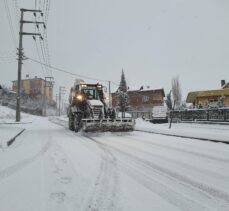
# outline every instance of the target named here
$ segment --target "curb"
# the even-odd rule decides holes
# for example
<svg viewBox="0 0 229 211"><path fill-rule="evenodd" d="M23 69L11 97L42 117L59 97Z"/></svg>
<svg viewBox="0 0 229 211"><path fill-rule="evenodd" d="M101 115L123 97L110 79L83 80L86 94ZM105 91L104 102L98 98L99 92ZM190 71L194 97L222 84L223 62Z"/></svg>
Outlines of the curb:
<svg viewBox="0 0 229 211"><path fill-rule="evenodd" d="M148 133L160 135L169 136L181 138L192 139L197 140L208 141L212 142L219 143L229 144L229 142L228 141L218 140L214 139L202 138L187 136L173 134L163 133L158 132L148 131L137 129L134 130L136 131Z"/></svg>
<svg viewBox="0 0 229 211"><path fill-rule="evenodd" d="M218 125L229 125L229 122L224 122L210 121L182 121L179 123L183 123L198 124L203 124Z"/></svg>
<svg viewBox="0 0 229 211"><path fill-rule="evenodd" d="M29 124L33 122L19 122L21 123L17 122L19 123L15 122L0 122L1 125L16 125Z"/></svg>
<svg viewBox="0 0 229 211"><path fill-rule="evenodd" d="M21 130L16 136L15 136L8 141L7 142L7 146L9 146L15 141L17 137L21 135L26 129Z"/></svg>

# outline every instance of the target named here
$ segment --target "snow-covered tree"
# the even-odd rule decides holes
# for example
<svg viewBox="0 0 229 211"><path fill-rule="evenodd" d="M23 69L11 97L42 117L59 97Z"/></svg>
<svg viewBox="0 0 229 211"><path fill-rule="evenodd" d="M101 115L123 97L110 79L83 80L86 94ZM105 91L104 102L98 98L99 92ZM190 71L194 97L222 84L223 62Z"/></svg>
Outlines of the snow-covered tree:
<svg viewBox="0 0 229 211"><path fill-rule="evenodd" d="M165 102L169 110L172 110L172 103L171 92L170 90L169 94L167 94Z"/></svg>
<svg viewBox="0 0 229 211"><path fill-rule="evenodd" d="M126 116L125 115L125 112L128 106L129 101L127 91L127 85L124 72L122 69L121 79L120 84L118 90L118 102L119 100L118 104L119 108L122 113L122 117Z"/></svg>
<svg viewBox="0 0 229 211"><path fill-rule="evenodd" d="M179 76L175 76L177 77L173 77L172 80L172 91L173 99L175 102L175 107L178 108L180 107L182 100L181 86L180 83Z"/></svg>

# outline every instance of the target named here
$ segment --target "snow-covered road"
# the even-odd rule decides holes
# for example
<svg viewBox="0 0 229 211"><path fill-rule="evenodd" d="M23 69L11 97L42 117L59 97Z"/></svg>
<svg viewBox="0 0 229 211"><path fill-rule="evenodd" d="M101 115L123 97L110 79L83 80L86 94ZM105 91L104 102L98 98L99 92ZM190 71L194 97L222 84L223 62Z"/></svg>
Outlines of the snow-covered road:
<svg viewBox="0 0 229 211"><path fill-rule="evenodd" d="M33 123L24 125L26 130L11 147L0 151L0 211L19 211L24 210L28 211L99 210L121 210L125 211L171 210L198 211L207 210L229 210L229 144L216 143L151 134L141 132L117 133L94 133L86 134L80 133L76 134L66 129L67 125L66 121L52 118L50 122L47 118L37 118Z"/></svg>

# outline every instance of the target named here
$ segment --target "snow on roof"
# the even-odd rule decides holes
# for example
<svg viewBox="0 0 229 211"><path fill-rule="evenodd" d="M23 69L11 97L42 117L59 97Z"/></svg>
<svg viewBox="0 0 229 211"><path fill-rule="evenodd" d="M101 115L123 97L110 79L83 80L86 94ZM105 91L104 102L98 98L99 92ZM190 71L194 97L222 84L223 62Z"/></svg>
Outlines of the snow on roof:
<svg viewBox="0 0 229 211"><path fill-rule="evenodd" d="M144 89L139 89L143 87L137 87L139 88L137 89L128 89L128 92L132 93L136 92L137 93L155 91L161 91L162 92L164 97L165 97L165 93L163 88L153 88L149 86L147 86L145 87L142 88Z"/></svg>
<svg viewBox="0 0 229 211"><path fill-rule="evenodd" d="M29 81L34 80L41 80L45 81L45 79L38 77L34 77L36 78L31 78L21 79L21 81L22 81L31 80ZM17 82L17 80L13 80L12 82Z"/></svg>
<svg viewBox="0 0 229 211"><path fill-rule="evenodd" d="M163 88L159 87L161 88L157 88L149 86L138 86L140 87L134 86L133 88L133 86L129 88L128 91L146 91L159 90L163 90Z"/></svg>
<svg viewBox="0 0 229 211"><path fill-rule="evenodd" d="M209 90L201 91L189 92L187 97L186 102L191 103L198 97L204 97L219 96L228 96L229 94L229 89L219 89L217 90Z"/></svg>

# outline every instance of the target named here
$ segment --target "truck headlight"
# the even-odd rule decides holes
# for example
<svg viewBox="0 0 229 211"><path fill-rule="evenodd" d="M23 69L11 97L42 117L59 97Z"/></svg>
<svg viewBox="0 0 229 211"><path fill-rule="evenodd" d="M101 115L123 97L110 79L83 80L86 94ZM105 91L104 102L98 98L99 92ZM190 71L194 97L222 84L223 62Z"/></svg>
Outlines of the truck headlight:
<svg viewBox="0 0 229 211"><path fill-rule="evenodd" d="M76 99L80 101L84 100L83 99L83 96L79 94L79 95L76 96Z"/></svg>

